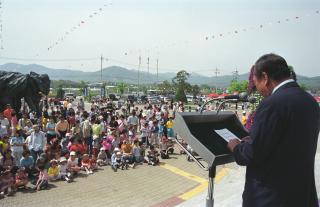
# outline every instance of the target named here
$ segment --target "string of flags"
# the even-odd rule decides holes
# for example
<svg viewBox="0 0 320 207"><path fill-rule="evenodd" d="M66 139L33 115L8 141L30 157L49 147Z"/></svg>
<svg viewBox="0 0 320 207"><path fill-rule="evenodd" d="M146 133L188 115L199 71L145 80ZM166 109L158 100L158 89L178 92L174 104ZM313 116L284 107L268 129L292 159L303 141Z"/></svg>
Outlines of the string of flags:
<svg viewBox="0 0 320 207"><path fill-rule="evenodd" d="M200 36L201 40L203 40L208 41L221 39L229 36L236 35L243 33L244 33L255 30L261 30L264 28L273 26L278 24L301 21L307 17L311 17L317 15L319 15L319 10L315 10L315 11L308 13L304 15L294 16L290 18L289 17L272 22L267 23L265 24L261 24L254 26L247 27L240 29L236 29L232 31L224 32L217 32L210 34L205 35L207 36ZM124 56L141 54L142 51L144 51L144 54L148 54L153 51L154 54L155 52L159 53L159 49L170 48L172 48L178 46L186 46L192 43L194 41L190 40L179 40L179 41L163 44L160 46L156 46L148 48L142 49L128 49L123 52Z"/></svg>
<svg viewBox="0 0 320 207"><path fill-rule="evenodd" d="M105 3L104 5L88 15L87 17L83 18L77 24L73 26L62 34L60 37L49 46L47 47L47 51L51 51L55 47L64 41L73 33L82 27L83 27L83 25L87 24L95 17L103 12L104 8L112 5L112 3Z"/></svg>
<svg viewBox="0 0 320 207"><path fill-rule="evenodd" d="M294 16L290 18L286 18L282 20L278 20L275 22L270 22L266 24L261 24L253 27L238 29L232 31L216 33L205 36L205 40L215 39L222 38L229 35L236 35L242 32L244 32L243 33L251 30L262 29L268 26L274 26L272 25L277 24L286 23L292 21L298 21L305 17L309 17L312 15L318 15L320 14L319 10L317 10L312 13L309 13L303 16Z"/></svg>

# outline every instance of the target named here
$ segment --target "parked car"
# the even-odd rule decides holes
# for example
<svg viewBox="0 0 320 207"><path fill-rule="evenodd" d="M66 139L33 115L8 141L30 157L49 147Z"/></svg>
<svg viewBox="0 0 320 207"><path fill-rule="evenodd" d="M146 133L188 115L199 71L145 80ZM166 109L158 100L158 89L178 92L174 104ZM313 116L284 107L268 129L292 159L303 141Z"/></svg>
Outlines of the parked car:
<svg viewBox="0 0 320 207"><path fill-rule="evenodd" d="M64 96L64 98L70 98L68 99L72 98L75 98L76 97L74 93L65 93Z"/></svg>
<svg viewBox="0 0 320 207"><path fill-rule="evenodd" d="M148 102L151 104L157 104L161 103L161 102L158 96L152 96L148 97Z"/></svg>
<svg viewBox="0 0 320 207"><path fill-rule="evenodd" d="M113 101L119 100L118 99L115 94L109 94L109 98Z"/></svg>

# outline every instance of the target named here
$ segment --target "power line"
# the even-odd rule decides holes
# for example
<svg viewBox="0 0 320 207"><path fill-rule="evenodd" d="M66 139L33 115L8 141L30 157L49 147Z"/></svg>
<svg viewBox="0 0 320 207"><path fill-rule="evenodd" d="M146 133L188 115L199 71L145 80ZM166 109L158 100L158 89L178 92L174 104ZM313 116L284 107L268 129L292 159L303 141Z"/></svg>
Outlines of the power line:
<svg viewBox="0 0 320 207"><path fill-rule="evenodd" d="M10 57L4 56L0 56L0 60L11 60L22 61L37 62L35 61L42 62L73 62L92 61L101 61L101 57L78 58L70 58L54 59L50 59L30 58ZM139 64L135 64L126 62L116 59L108 57L103 57L103 60L129 66L133 66L137 68L148 68L148 72L151 69L155 71L160 70L164 72L170 72L179 71L178 67L173 68L169 67L157 67L157 65L154 67L151 66L150 63L146 65L142 65L141 62L141 56L139 56L140 60ZM213 70L211 69L203 69L201 70L192 71L188 70L188 71L197 73L202 72L210 72ZM186 68L184 67L179 67L180 68Z"/></svg>
<svg viewBox="0 0 320 207"><path fill-rule="evenodd" d="M4 56L0 57L0 59L6 60L10 60L25 61L33 61L50 62L67 62L84 61L91 61L95 60L96 61L100 59L96 57L94 58L73 58L57 59L41 59L25 58L20 58L6 57L2 57Z"/></svg>

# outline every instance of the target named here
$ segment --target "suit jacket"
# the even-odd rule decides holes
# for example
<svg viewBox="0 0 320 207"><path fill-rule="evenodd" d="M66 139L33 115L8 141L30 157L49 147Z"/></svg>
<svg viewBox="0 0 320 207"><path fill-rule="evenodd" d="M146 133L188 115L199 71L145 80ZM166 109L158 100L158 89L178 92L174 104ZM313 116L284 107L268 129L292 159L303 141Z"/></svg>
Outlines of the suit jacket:
<svg viewBox="0 0 320 207"><path fill-rule="evenodd" d="M257 109L253 125L250 132L251 141L242 143L235 147L233 152L236 162L240 165L247 166L245 188L243 194L243 207L314 207L318 206L314 174L314 166L320 122L320 117L319 106L313 97L301 89L295 81L282 86L270 96L264 99Z"/></svg>

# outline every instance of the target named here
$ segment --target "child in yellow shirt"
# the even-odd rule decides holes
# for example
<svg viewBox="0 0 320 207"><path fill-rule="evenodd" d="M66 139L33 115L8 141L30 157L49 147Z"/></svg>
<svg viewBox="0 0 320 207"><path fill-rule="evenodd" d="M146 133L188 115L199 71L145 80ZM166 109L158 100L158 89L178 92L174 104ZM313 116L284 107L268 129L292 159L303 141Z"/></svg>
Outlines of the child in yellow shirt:
<svg viewBox="0 0 320 207"><path fill-rule="evenodd" d="M169 117L169 119L166 123L167 131L167 137L169 138L174 137L173 126L173 117Z"/></svg>
<svg viewBox="0 0 320 207"><path fill-rule="evenodd" d="M60 171L60 169L59 169L57 160L51 160L50 162L50 166L48 170L48 172L49 180L53 181L61 178Z"/></svg>

